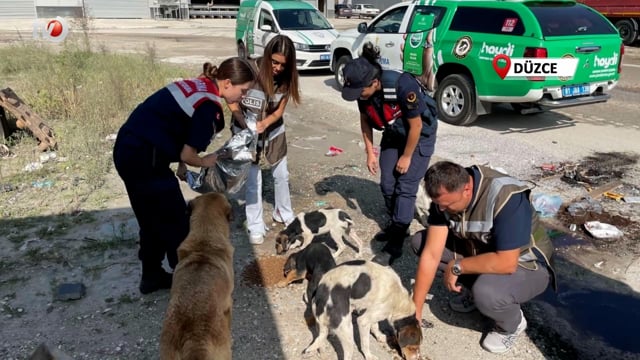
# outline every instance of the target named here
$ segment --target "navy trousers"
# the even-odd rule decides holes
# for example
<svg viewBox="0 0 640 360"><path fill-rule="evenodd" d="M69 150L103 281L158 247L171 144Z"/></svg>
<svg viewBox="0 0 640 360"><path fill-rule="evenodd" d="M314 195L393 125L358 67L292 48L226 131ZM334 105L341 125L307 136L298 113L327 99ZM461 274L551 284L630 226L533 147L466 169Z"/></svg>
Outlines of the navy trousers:
<svg viewBox="0 0 640 360"><path fill-rule="evenodd" d="M169 160L163 159L152 145L125 130L120 130L114 148L114 164L125 185L131 205L139 225L140 244L138 256L142 263L143 269L143 275L160 270L162 262L166 254L170 267L174 269L178 261L177 254L177 249L189 232L189 219L186 203L179 186L178 180L169 166Z"/></svg>
<svg viewBox="0 0 640 360"><path fill-rule="evenodd" d="M404 142L395 141L385 134L382 139L379 162L381 177L380 186L387 210L391 218L394 223L408 226L412 221L414 214L416 195L420 182L424 179L433 151L433 145L428 143L428 138L421 137L412 156L410 167L405 174L401 174L394 169L398 160L404 151Z"/></svg>

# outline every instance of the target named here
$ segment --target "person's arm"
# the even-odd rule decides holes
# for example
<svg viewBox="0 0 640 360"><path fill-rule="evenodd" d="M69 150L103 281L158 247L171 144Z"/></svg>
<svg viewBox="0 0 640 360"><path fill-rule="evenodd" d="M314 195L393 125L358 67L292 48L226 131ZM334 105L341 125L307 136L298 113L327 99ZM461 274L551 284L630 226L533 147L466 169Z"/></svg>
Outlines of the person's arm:
<svg viewBox="0 0 640 360"><path fill-rule="evenodd" d="M530 242L532 211L528 197L524 192L512 196L503 207L494 220L494 226L492 230L492 238L495 244L495 251L464 258L459 262L463 274L512 274L517 270L521 247L525 246ZM451 291L460 291L456 285L457 277L450 272L453 262L449 262L445 275L445 283Z"/></svg>
<svg viewBox="0 0 640 360"><path fill-rule="evenodd" d="M232 116L240 127L244 129L248 127L247 126L245 119L244 114L239 103L226 103L229 108L232 114Z"/></svg>
<svg viewBox="0 0 640 360"><path fill-rule="evenodd" d="M440 226L430 225L427 231L426 244L421 254L416 272L413 294L413 299L416 309L416 317L420 322L422 315L422 309L428 292L431 287L446 244L448 229L446 226Z"/></svg>
<svg viewBox="0 0 640 360"><path fill-rule="evenodd" d="M398 161L396 165L396 171L402 174L407 173L410 165L413 153L414 152L419 140L422 128L422 120L420 116L408 118L409 128L410 126L404 151Z"/></svg>
<svg viewBox="0 0 640 360"><path fill-rule="evenodd" d="M199 156L197 151L194 147L185 144L181 152L180 156L181 162L185 163L192 166L201 167L210 167L216 164L217 156L215 153L208 154L202 157Z"/></svg>
<svg viewBox="0 0 640 360"><path fill-rule="evenodd" d="M373 130L369 124L367 114L360 113L360 122L361 130L365 147L365 152L367 156L367 165L368 169L372 175L376 175L378 168L378 162L377 157L374 150L373 139Z"/></svg>
<svg viewBox="0 0 640 360"><path fill-rule="evenodd" d="M268 127L274 123L283 116L288 102L288 97L284 97L280 102L276 110L257 123L256 127L259 134L265 131Z"/></svg>

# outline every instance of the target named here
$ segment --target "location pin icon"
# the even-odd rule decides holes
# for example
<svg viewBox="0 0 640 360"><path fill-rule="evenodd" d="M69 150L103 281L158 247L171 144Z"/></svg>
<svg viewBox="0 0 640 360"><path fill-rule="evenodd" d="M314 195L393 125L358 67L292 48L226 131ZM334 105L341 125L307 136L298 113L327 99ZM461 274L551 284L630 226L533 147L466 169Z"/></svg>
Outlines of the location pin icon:
<svg viewBox="0 0 640 360"><path fill-rule="evenodd" d="M509 71L511 65L511 61L509 56L505 54L499 54L494 57L494 58L492 62L494 69L499 76L503 79L505 78ZM499 62L500 60L504 60L506 62L506 66L502 67L499 66Z"/></svg>

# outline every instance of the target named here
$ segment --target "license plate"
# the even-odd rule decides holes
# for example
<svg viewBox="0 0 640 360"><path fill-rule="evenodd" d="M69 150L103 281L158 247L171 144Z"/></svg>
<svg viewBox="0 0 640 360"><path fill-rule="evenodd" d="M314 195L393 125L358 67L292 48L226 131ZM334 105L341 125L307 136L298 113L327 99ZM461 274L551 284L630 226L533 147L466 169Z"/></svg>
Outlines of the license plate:
<svg viewBox="0 0 640 360"><path fill-rule="evenodd" d="M588 85L574 85L572 86L564 86L561 88L563 97L572 97L586 95L590 94L590 86Z"/></svg>
<svg viewBox="0 0 640 360"><path fill-rule="evenodd" d="M330 54L322 54L324 55L320 55L320 60L330 60Z"/></svg>

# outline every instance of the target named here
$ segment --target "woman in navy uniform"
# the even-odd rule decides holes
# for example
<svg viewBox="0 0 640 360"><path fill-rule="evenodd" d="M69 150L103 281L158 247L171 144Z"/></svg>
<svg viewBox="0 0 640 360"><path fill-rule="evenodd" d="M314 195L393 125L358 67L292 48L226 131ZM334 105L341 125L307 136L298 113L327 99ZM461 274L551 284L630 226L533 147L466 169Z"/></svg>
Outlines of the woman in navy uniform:
<svg viewBox="0 0 640 360"><path fill-rule="evenodd" d="M418 80L410 73L382 69L378 62L379 49L369 42L364 45L361 57L353 60L344 67L343 72L345 82L341 96L348 101L358 101L361 127L367 156L367 167L372 175L377 175L379 165L381 179L380 186L388 213L391 219L390 223L375 239L387 242L380 255L373 260L389 264L402 255L403 242L414 214L416 194L420 182L424 177L434 150L437 130L436 105L433 99L428 96ZM380 147L379 163L373 148L373 129L383 131Z"/></svg>
<svg viewBox="0 0 640 360"><path fill-rule="evenodd" d="M140 228L139 258L142 263L142 277L139 288L143 294L170 287L172 276L162 268L162 262L166 254L170 267L174 269L177 262L177 248L189 232L189 219L186 203L175 175L168 165L173 162L179 162L177 174L181 177L186 171L186 165L201 167L211 167L217 162L214 152L200 157L199 153L205 151L214 135L224 127L222 99L229 103L239 102L255 80L255 74L248 61L238 58L231 58L222 62L218 68L206 62L203 66L203 74L196 78L174 82L161 89L149 97L135 109L119 131L113 153L115 167L124 182L132 207Z"/></svg>

